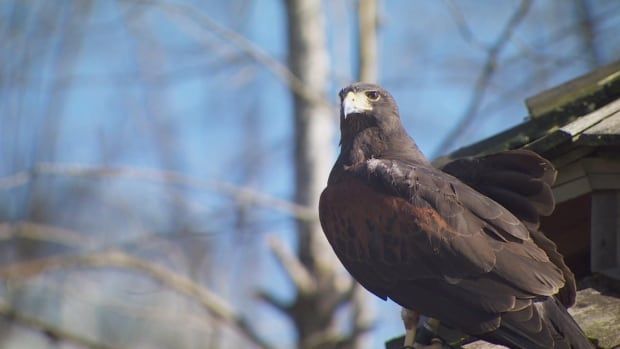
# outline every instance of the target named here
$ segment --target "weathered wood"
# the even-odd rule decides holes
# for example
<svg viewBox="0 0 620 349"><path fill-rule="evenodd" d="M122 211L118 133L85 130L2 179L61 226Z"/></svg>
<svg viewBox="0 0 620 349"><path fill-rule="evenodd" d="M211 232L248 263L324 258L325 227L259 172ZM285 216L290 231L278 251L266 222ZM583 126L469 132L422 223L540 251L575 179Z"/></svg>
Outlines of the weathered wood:
<svg viewBox="0 0 620 349"><path fill-rule="evenodd" d="M555 115L550 117L532 120L522 123L481 141L459 149L445 157L437 159L434 163L441 163L453 159L468 156L489 154L504 150L519 148L531 142L548 134L552 129L557 128L577 118L577 116L569 115Z"/></svg>
<svg viewBox="0 0 620 349"><path fill-rule="evenodd" d="M578 292L576 305L568 310L589 337L597 340L600 347L605 348L618 348L620 345L620 299L617 294L613 295L603 293L591 288L589 288Z"/></svg>
<svg viewBox="0 0 620 349"><path fill-rule="evenodd" d="M591 267L594 272L599 272L610 269L620 268L620 190L605 190L603 191L594 191L592 194L592 210L591 233Z"/></svg>
<svg viewBox="0 0 620 349"><path fill-rule="evenodd" d="M616 61L558 86L545 91L535 96L526 99L526 104L532 118L544 117L552 113L573 114L582 115L588 112L599 108L617 97L620 90L620 61Z"/></svg>
<svg viewBox="0 0 620 349"><path fill-rule="evenodd" d="M587 193L591 192L591 187L588 178L584 176L585 177L580 177L572 181L568 182L563 185L559 186L553 188L554 197L556 198L556 202L563 202L574 199Z"/></svg>
<svg viewBox="0 0 620 349"><path fill-rule="evenodd" d="M553 159L553 163L557 170L564 167L590 155L595 150L593 147L581 146L577 146L572 149L564 154L558 156Z"/></svg>
<svg viewBox="0 0 620 349"><path fill-rule="evenodd" d="M554 195L558 203L563 202L596 190L620 190L620 159L596 158L585 158L580 160L573 162L563 167L558 168L558 176L553 188Z"/></svg>
<svg viewBox="0 0 620 349"><path fill-rule="evenodd" d="M580 136L574 143L593 146L620 146L620 112L616 112L615 114L603 120L589 129Z"/></svg>
<svg viewBox="0 0 620 349"><path fill-rule="evenodd" d="M558 175L555 183L553 187L553 193L557 203L559 203L567 201L585 194L591 192L590 182L587 177L582 161L576 161L566 166L558 169Z"/></svg>
<svg viewBox="0 0 620 349"><path fill-rule="evenodd" d="M612 118L615 114L617 116L620 109L620 99L618 99L588 114L561 128L565 132L573 136L575 136L585 132L590 129L595 128L599 124L608 118Z"/></svg>
<svg viewBox="0 0 620 349"><path fill-rule="evenodd" d="M549 132L548 134L525 145L524 148L543 154L560 149L562 145L564 149L568 149L572 148L573 144L578 141L582 144L588 144L587 140L592 140L593 145L600 145L600 141L598 141L598 133L591 131L602 123L606 122L610 119L620 119L620 99L619 99L608 104L603 107ZM584 136L589 138L582 139Z"/></svg>
<svg viewBox="0 0 620 349"><path fill-rule="evenodd" d="M596 126L620 109L620 102L616 101L620 98L620 60L582 77L528 99L527 103L530 111L530 118L522 123L481 141L459 149L445 157L438 158L434 163L441 165L452 159L468 156L488 154L504 150L524 147L542 153L564 144L571 144L571 141L582 144L603 145L611 143L620 145L620 117L604 122L605 126ZM571 88L578 90L571 93ZM594 132L587 132L590 128ZM582 83L589 87L583 87Z"/></svg>

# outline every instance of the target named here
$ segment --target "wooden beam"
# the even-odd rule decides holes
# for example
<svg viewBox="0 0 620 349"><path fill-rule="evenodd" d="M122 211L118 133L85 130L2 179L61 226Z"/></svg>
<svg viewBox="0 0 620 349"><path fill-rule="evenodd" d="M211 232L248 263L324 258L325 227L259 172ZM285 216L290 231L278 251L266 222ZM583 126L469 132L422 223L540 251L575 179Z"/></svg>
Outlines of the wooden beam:
<svg viewBox="0 0 620 349"><path fill-rule="evenodd" d="M620 61L616 61L577 78L545 91L535 96L526 99L526 104L532 118L537 118L546 116L553 113L572 114L582 115L599 108L613 100L618 98L620 83Z"/></svg>
<svg viewBox="0 0 620 349"><path fill-rule="evenodd" d="M593 272L603 272L607 270L612 270L620 268L620 190L602 190L592 192L591 249L591 267Z"/></svg>
<svg viewBox="0 0 620 349"><path fill-rule="evenodd" d="M596 158L584 158L558 168L558 176L553 187L554 195L558 203L566 201L596 190L620 190L620 159Z"/></svg>

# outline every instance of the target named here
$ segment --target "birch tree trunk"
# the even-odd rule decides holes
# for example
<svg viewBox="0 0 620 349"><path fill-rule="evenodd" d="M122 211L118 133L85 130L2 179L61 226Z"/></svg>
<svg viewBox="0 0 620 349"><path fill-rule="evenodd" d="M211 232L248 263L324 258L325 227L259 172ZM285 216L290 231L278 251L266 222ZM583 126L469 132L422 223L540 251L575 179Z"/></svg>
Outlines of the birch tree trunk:
<svg viewBox="0 0 620 349"><path fill-rule="evenodd" d="M295 154L295 190L297 203L313 208L318 208L319 195L326 184L333 158L332 142L334 134L334 129L328 104L294 95ZM292 72L310 90L316 95L326 96L329 75L324 16L320 0L286 0L288 24L289 65ZM313 273L321 268L332 269L332 265L325 264L333 262L332 254L317 219L298 221L299 240L300 244L299 253L301 261Z"/></svg>

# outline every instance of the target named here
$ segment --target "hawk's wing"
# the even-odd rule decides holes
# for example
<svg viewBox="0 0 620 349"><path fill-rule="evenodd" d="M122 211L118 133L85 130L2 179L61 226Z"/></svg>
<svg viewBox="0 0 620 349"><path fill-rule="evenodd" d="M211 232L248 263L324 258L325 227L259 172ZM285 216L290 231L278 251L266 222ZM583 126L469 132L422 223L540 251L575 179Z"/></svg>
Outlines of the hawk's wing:
<svg viewBox="0 0 620 349"><path fill-rule="evenodd" d="M507 151L491 155L458 159L443 166L442 171L449 173L474 189L492 199L507 209L524 223L530 232L535 243L546 252L552 262L562 270L566 283L564 288L559 291L558 298L567 308L575 304L576 288L574 275L565 263L563 257L557 250L557 246L538 229L541 215L548 215L553 211L555 204L551 188L556 178L557 172L551 163L534 152L520 149Z"/></svg>
<svg viewBox="0 0 620 349"><path fill-rule="evenodd" d="M373 159L345 172L336 183L330 183L322 195L320 205L320 218L325 233L343 264L359 282L372 292L383 298L391 298L403 305L475 334L496 330L502 319L517 324L513 331L521 338L526 338L533 347L546 347L552 339L547 327L541 325L541 318L532 309L532 301L538 298L555 294L564 283L561 272L532 240L527 229L517 218L496 202L477 192L450 175L424 165L416 166L393 160L379 160Z"/></svg>
<svg viewBox="0 0 620 349"><path fill-rule="evenodd" d="M551 190L551 186L555 180L557 172L549 161L530 151L524 150L512 150L480 157L472 157L457 159L443 166L442 171L452 175L481 193L491 198L506 208L526 225L531 232L538 229L540 215L550 215L555 206L554 198Z"/></svg>

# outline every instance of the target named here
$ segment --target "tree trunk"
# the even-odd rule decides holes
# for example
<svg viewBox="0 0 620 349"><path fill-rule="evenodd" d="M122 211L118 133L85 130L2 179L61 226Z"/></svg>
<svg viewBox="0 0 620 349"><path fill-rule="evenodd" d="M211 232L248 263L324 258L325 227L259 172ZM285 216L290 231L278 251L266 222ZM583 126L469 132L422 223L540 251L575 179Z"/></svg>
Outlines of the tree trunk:
<svg viewBox="0 0 620 349"><path fill-rule="evenodd" d="M297 203L313 208L317 208L320 193L326 184L333 157L332 142L334 132L328 104L308 100L295 94L294 98L295 136L295 192ZM328 80L328 54L326 44L325 23L321 2L317 0L288 0L287 3L289 43L289 63L292 73L300 79L310 91L315 91L316 95L326 95ZM321 263L329 263L333 261L332 254L323 235L317 218L312 220L298 220L300 261L312 271L321 268Z"/></svg>
<svg viewBox="0 0 620 349"><path fill-rule="evenodd" d="M297 296L288 313L294 323L298 334L300 348L321 348L336 347L332 339L333 329L333 321L339 297L343 294L336 282L336 271L339 264L322 232L317 215L311 219L297 221L299 247L298 254L299 260L310 276L313 283L312 291L298 289ZM310 99L294 94L294 128L295 199L297 203L313 209L318 213L318 203L321 191L325 187L333 158L333 144L334 126L329 105L323 101ZM309 91L318 96L326 96L329 75L324 14L320 0L286 0L288 26L289 64L292 73L300 80Z"/></svg>

